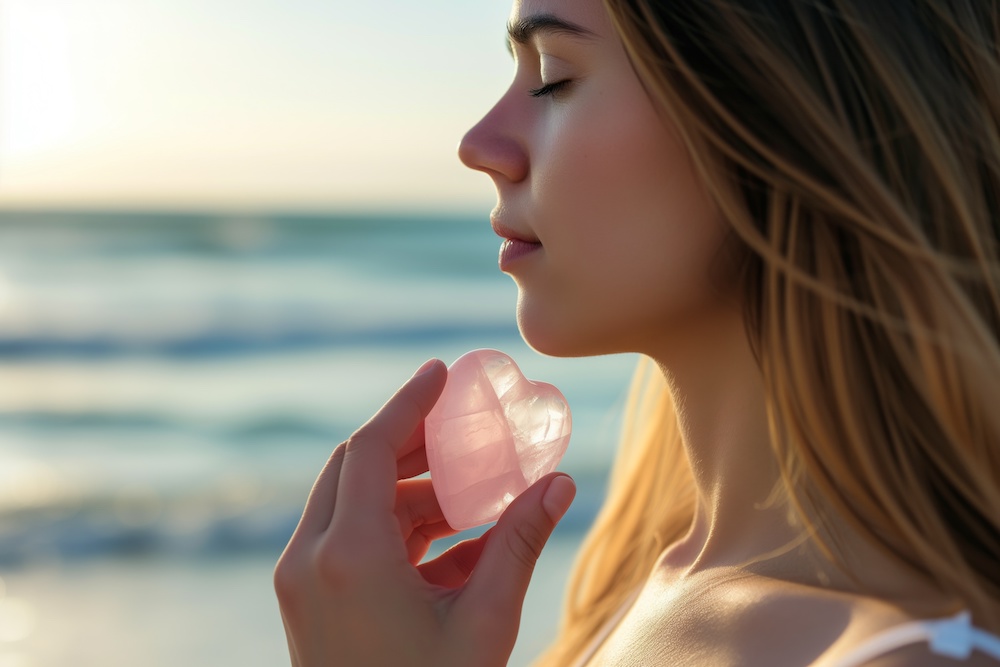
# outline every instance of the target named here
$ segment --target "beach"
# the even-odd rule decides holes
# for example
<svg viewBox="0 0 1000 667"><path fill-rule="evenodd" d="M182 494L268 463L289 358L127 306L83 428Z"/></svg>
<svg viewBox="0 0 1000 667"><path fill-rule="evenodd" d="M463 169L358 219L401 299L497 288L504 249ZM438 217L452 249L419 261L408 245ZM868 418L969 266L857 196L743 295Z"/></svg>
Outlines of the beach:
<svg viewBox="0 0 1000 667"><path fill-rule="evenodd" d="M578 498L548 547L533 580L512 665L526 665L554 632L568 565L603 496L633 356L557 360L536 354L520 340L513 318L517 288L496 267L497 240L485 216L234 213L33 212L1 211L0 216L0 579L0 667L51 667L66 665L273 665L288 662L271 581L272 566L293 528L313 480L334 446L369 416L428 357L452 361L467 350L489 346L510 353L528 377L553 383L564 392L574 413L574 433L561 469L577 477Z"/></svg>

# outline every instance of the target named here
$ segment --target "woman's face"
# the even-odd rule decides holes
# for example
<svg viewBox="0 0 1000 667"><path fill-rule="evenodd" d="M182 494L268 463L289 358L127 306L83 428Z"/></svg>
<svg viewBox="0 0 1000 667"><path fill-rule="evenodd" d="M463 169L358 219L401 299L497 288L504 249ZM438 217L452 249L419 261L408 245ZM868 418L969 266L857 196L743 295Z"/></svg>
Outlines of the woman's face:
<svg viewBox="0 0 1000 667"><path fill-rule="evenodd" d="M491 216L496 233L507 239L501 250L500 265L518 283L518 323L525 340L540 352L564 357L631 351L653 354L674 333L703 321L722 306L733 308L710 277L711 264L727 232L717 211L703 190L681 141L655 109L632 68L600 0L515 0L511 16L511 48L516 67L513 83L488 114L464 136L459 152L462 162L491 176L498 192L498 203Z"/></svg>

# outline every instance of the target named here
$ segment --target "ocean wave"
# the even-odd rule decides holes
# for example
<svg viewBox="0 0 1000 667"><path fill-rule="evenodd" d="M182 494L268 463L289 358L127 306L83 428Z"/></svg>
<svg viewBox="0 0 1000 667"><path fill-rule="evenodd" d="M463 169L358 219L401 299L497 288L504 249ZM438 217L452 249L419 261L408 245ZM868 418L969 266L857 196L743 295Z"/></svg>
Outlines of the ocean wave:
<svg viewBox="0 0 1000 667"><path fill-rule="evenodd" d="M456 276L496 272L489 257L496 249L496 238L490 230L487 216L435 215L322 215L171 213L13 211L0 209L0 259L8 261L27 260L36 265L53 261L75 263L88 258L114 262L132 259L156 260L165 257L184 258L190 261L251 262L262 264L352 258L385 268L396 266L419 272L429 267L438 275Z"/></svg>
<svg viewBox="0 0 1000 667"><path fill-rule="evenodd" d="M138 497L105 495L66 499L62 502L39 507L0 510L0 568L30 567L34 563L56 560L66 562L106 558L163 556L199 559L258 553L280 554L299 521L306 488L257 489L252 497L235 498L230 494L201 491L187 494L151 493L147 488ZM604 475L596 472L574 476L579 489L576 500L559 525L556 536L579 537L592 523L603 497ZM485 530L474 529L439 542L436 546L439 550Z"/></svg>
<svg viewBox="0 0 1000 667"><path fill-rule="evenodd" d="M227 444L242 447L279 442L303 444L336 442L345 438L358 425L329 418L300 413L283 413L237 416L226 419L207 421L190 416L148 411L60 410L36 410L0 412L0 432L29 432L38 437L55 437L65 434L75 438L116 433L123 437L142 432L146 434L156 433L168 436L186 438L200 437L216 446Z"/></svg>
<svg viewBox="0 0 1000 667"><path fill-rule="evenodd" d="M280 331L251 329L202 331L186 334L181 332L164 338L117 335L111 332L99 335L70 337L38 333L30 336L0 335L0 360L37 359L74 359L105 360L126 357L147 357L177 360L192 360L272 354L342 348L397 347L414 345L445 344L466 339L488 339L517 336L517 329L512 322L460 323L402 323L397 326L349 329L319 328L290 328Z"/></svg>

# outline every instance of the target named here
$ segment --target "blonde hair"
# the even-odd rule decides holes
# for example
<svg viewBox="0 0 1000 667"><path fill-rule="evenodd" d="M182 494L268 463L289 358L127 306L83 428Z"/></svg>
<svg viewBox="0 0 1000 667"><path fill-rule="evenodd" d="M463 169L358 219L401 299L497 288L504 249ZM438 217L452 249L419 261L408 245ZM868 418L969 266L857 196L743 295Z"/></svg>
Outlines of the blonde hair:
<svg viewBox="0 0 1000 667"><path fill-rule="evenodd" d="M772 439L787 495L808 532L826 506L907 568L971 611L978 625L1000 631L1000 405L1000 210L1000 0L777 0L699 0L695 2L605 0L605 5L650 96L680 132L705 183L727 220L743 257L738 266L745 289L746 325L766 387ZM560 636L538 664L565 665L580 653L647 576L663 549L685 533L693 517L694 491L667 386L655 366L647 362L638 371L606 502L573 569ZM833 536L819 544L834 563L839 558Z"/></svg>

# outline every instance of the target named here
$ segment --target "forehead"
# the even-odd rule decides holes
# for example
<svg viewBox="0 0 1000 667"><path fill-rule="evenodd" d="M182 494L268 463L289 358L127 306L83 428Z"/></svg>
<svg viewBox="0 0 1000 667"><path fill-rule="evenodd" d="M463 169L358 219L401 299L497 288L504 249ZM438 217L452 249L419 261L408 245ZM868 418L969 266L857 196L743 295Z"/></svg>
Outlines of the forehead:
<svg viewBox="0 0 1000 667"><path fill-rule="evenodd" d="M513 0L510 19L514 21L537 15L550 14L579 25L597 33L604 33L611 28L602 0Z"/></svg>

